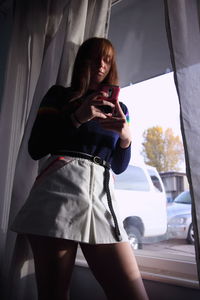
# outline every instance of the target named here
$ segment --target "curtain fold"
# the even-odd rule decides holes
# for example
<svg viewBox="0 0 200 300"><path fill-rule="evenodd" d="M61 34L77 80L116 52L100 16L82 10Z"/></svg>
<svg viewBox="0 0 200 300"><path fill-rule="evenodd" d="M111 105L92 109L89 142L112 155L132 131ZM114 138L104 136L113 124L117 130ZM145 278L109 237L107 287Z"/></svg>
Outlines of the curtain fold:
<svg viewBox="0 0 200 300"><path fill-rule="evenodd" d="M51 0L37 1L15 0L9 2L13 12L11 21L12 27L9 50L4 78L4 89L1 104L0 127L0 137L1 145L0 150L1 164L0 187L1 192L0 207L0 250L1 284L10 288L4 289L4 299L20 300L27 299L35 299L36 295L28 286L34 284L32 262L28 245L24 239L19 238L15 242L16 234L9 231L9 226L12 222L15 215L26 199L37 172L38 164L29 157L27 149L27 142L38 107L42 98L50 86L56 83L65 86L69 85L73 62L79 45L87 38L93 36L107 36L108 26L112 0L97 1L93 0ZM0 1L0 12L1 4L5 6L5 1Z"/></svg>
<svg viewBox="0 0 200 300"><path fill-rule="evenodd" d="M200 125L199 121L200 113L200 58L200 21L199 0L165 0L166 16L166 26L172 62L174 69L175 82L180 102L181 120L181 126L185 150L187 174L190 185L190 189L192 197L192 214L195 239L196 258L199 280L200 282L200 158L199 154L200 144Z"/></svg>

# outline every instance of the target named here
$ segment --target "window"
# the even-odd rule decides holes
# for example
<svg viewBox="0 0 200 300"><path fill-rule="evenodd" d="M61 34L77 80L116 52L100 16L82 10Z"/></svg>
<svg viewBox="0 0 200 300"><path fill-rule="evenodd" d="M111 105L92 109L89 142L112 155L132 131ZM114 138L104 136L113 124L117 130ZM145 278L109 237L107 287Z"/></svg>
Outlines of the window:
<svg viewBox="0 0 200 300"><path fill-rule="evenodd" d="M193 231L191 217L191 212L188 207L189 205L181 202L187 201L189 198L188 186L185 182L185 166L182 162L180 172L168 172L171 174L165 174L164 181L160 180L160 174L158 174L156 169L146 166L151 182L149 185L154 187L154 195L152 198L149 193L148 200L143 201L143 194L137 194L137 200L135 206L135 212L142 221L144 229L140 236L135 236L134 243L140 242L136 248L134 245L137 260L141 271L144 278L163 281L187 286L198 287L197 275L194 246L189 236L193 238ZM141 153L142 152L143 132L147 129L154 126L161 126L163 129L172 128L174 135L181 135L179 122L179 104L175 87L172 72L128 87L121 90L120 95L120 100L126 104L129 110L130 116L130 127L133 139L132 148L132 159L130 163L134 171L134 164L144 163ZM116 188L122 188L134 189L138 186L139 176L135 178L135 184L132 183L133 174L129 171L116 180ZM161 194L165 192L165 203L155 197L156 193ZM159 234L162 231L160 227L161 222L165 224L165 233ZM173 186L166 183L176 177L179 180L174 180ZM143 209L138 209L138 203L143 203ZM183 195L176 198L176 190L179 195L183 191ZM124 189L124 191L126 198L129 196ZM148 217L143 213L148 210ZM166 219L164 217L163 211L165 209ZM145 229L145 221L148 227L149 228ZM169 197L173 202L168 201ZM169 236L170 229L172 236ZM171 219L171 214L175 214ZM151 205L147 206L150 201ZM166 177L170 175L174 177ZM162 211L162 219L160 211ZM175 209L172 207L176 205ZM132 176L132 178L127 177Z"/></svg>
<svg viewBox="0 0 200 300"><path fill-rule="evenodd" d="M191 205L191 197L189 191L186 191L180 194L175 198L174 203L187 204Z"/></svg>
<svg viewBox="0 0 200 300"><path fill-rule="evenodd" d="M118 189L127 190L142 191L146 191L150 190L149 184L144 172L142 169L142 168L130 165L129 165L126 171L121 174L116 176L115 179L115 188Z"/></svg>
<svg viewBox="0 0 200 300"><path fill-rule="evenodd" d="M163 192L163 188L162 187L159 179L157 175L154 170L150 169L148 169L148 173L149 173L151 179L154 186L157 191Z"/></svg>

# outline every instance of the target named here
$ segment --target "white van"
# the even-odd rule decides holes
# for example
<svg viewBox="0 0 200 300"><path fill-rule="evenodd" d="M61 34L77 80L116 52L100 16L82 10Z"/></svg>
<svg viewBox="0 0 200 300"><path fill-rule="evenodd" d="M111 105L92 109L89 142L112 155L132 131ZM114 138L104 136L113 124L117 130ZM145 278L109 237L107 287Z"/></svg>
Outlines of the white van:
<svg viewBox="0 0 200 300"><path fill-rule="evenodd" d="M119 210L123 223L125 229L129 237L130 242L134 249L142 248L142 243L145 238L160 236L165 234L167 229L167 219L166 196L164 186L157 170L153 167L144 164L140 165L132 165L130 164L125 172L119 175L115 175L115 192L117 199Z"/></svg>

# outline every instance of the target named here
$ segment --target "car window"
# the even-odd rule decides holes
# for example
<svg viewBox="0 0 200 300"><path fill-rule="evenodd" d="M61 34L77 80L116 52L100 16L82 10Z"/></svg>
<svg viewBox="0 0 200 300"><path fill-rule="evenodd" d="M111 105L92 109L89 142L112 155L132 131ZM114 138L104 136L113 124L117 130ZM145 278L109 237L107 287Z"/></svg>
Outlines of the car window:
<svg viewBox="0 0 200 300"><path fill-rule="evenodd" d="M180 194L175 198L174 202L177 203L191 204L191 197L189 192L187 191L188 192L184 192Z"/></svg>
<svg viewBox="0 0 200 300"><path fill-rule="evenodd" d="M148 169L148 172L149 174L153 184L156 190L160 192L163 192L163 190L159 179L156 173L153 169Z"/></svg>
<svg viewBox="0 0 200 300"><path fill-rule="evenodd" d="M150 189L149 183L145 174L143 170L139 167L129 165L125 172L121 173L123 174L117 175L115 177L115 188L118 189L128 190L143 191L149 191Z"/></svg>

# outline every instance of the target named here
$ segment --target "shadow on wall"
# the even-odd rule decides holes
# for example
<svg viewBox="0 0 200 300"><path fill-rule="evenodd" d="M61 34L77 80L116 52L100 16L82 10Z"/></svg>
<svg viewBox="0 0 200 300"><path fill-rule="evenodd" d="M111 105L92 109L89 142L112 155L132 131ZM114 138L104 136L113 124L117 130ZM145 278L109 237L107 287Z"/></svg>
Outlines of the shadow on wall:
<svg viewBox="0 0 200 300"><path fill-rule="evenodd" d="M0 291L0 299L7 300L22 300L28 299L24 296L27 295L29 300L37 300L37 292L34 271L34 265L32 257L32 253L28 242L23 235L18 235L15 242L13 249L13 254L11 262L9 267L4 265L4 267L0 271L5 273L1 275L1 282L2 288ZM8 261L6 257L3 263L6 264Z"/></svg>
<svg viewBox="0 0 200 300"><path fill-rule="evenodd" d="M117 55L117 60L121 86L123 87L128 85L131 83L136 83L157 76L164 74L172 69L165 27L164 1L156 0L147 1L131 0L125 0L127 1L122 1L118 4L113 6L111 13L109 32L109 37L116 49Z"/></svg>

